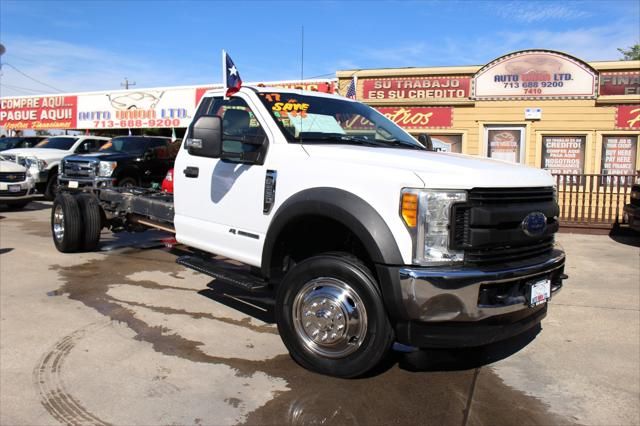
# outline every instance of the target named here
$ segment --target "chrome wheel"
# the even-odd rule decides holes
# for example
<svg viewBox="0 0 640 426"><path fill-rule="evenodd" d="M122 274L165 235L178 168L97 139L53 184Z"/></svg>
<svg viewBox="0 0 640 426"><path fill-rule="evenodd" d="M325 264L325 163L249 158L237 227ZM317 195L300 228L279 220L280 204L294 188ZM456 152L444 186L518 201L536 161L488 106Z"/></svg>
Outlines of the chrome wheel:
<svg viewBox="0 0 640 426"><path fill-rule="evenodd" d="M292 308L294 327L297 335L304 346L312 352L321 356L331 358L341 358L353 353L362 345L367 331L367 318L365 306L361 298L346 282L333 278L323 277L307 282L295 297Z"/></svg>
<svg viewBox="0 0 640 426"><path fill-rule="evenodd" d="M64 214L63 209L61 205L57 205L54 210L53 223L53 228L54 236L57 241L62 241L64 237Z"/></svg>

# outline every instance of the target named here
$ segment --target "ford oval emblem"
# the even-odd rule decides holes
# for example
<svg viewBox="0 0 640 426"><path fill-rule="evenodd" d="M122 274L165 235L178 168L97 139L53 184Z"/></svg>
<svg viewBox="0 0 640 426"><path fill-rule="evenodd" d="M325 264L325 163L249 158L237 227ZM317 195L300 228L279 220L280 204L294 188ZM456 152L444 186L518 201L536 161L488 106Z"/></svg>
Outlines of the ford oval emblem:
<svg viewBox="0 0 640 426"><path fill-rule="evenodd" d="M523 232L528 236L533 237L540 236L545 232L547 225L547 219L545 214L541 212L532 212L527 215L524 219L521 224Z"/></svg>

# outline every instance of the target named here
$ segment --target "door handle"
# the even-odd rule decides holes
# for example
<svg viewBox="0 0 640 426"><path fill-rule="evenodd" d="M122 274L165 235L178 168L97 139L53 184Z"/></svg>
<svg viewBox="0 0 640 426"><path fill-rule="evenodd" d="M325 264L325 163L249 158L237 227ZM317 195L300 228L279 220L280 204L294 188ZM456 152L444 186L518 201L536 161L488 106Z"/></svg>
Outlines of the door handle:
<svg viewBox="0 0 640 426"><path fill-rule="evenodd" d="M189 166L185 168L183 172L186 178L197 178L199 174L199 169L200 168L196 167Z"/></svg>

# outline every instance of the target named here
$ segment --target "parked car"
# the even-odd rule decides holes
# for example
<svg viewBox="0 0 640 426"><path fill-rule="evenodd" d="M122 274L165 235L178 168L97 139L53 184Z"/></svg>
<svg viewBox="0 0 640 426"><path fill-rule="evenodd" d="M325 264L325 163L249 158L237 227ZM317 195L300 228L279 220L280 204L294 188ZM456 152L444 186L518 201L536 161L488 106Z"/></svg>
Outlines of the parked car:
<svg viewBox="0 0 640 426"><path fill-rule="evenodd" d="M29 203L34 196L35 190L35 182L29 171L29 168L15 162L3 160L0 155L0 203L8 206L11 208L23 208Z"/></svg>
<svg viewBox="0 0 640 426"><path fill-rule="evenodd" d="M161 187L162 191L169 193L173 193L173 174L174 170L172 167L167 173L162 183Z"/></svg>
<svg viewBox="0 0 640 426"><path fill-rule="evenodd" d="M624 206L624 212L627 217L628 222L630 227L636 231L640 232L640 184L634 184L631 190L630 203Z"/></svg>
<svg viewBox="0 0 640 426"><path fill-rule="evenodd" d="M99 151L93 154L68 156L64 159L59 184L73 188L90 186L95 187L103 187L116 186L125 187L148 186L153 182L160 183L165 177L168 170L172 168L179 147L177 143L172 143L170 138L164 137L138 136L124 136L114 138L108 143L101 147Z"/></svg>
<svg viewBox="0 0 640 426"><path fill-rule="evenodd" d="M100 147L110 141L109 137L89 136L55 136L44 139L37 145L33 148L24 148L12 149L3 152L3 156L13 161L21 162L21 158L30 157L37 159L36 168L31 167L31 172L36 183L36 189L48 200L53 200L57 188L59 164L64 157L74 153L88 153L97 151Z"/></svg>
<svg viewBox="0 0 640 426"><path fill-rule="evenodd" d="M10 149L19 148L32 148L46 138L46 136L24 136L26 137L19 136L21 137L8 137L0 138L0 151L5 151Z"/></svg>

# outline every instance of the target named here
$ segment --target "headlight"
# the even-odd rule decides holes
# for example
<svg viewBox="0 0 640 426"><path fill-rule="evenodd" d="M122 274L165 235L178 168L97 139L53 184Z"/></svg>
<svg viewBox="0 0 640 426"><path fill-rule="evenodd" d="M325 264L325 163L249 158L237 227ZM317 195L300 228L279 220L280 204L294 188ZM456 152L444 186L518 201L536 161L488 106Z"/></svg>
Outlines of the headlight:
<svg viewBox="0 0 640 426"><path fill-rule="evenodd" d="M401 215L412 235L413 241L413 262L422 265L431 265L446 264L454 262L460 262L464 260L464 251L449 249L450 212L453 204L466 201L466 192L459 190L428 190L406 189L402 191Z"/></svg>
<svg viewBox="0 0 640 426"><path fill-rule="evenodd" d="M46 169L47 165L46 161L37 159L32 157L26 157L22 160L24 161L23 165L28 169L30 174L37 174L41 171Z"/></svg>
<svg viewBox="0 0 640 426"><path fill-rule="evenodd" d="M98 176L103 177L110 177L117 166L117 162L109 161L100 161L99 165Z"/></svg>

